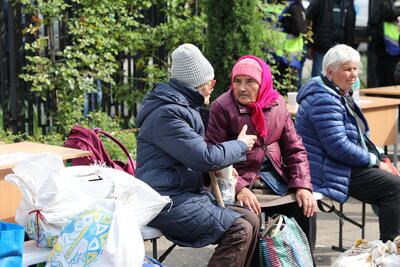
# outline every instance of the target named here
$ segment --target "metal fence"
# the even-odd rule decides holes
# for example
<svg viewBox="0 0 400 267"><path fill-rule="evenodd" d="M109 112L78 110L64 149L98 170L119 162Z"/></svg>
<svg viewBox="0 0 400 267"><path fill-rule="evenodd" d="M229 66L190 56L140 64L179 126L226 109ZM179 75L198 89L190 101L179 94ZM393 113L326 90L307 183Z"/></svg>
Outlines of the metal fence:
<svg viewBox="0 0 400 267"><path fill-rule="evenodd" d="M0 130L11 129L14 133L21 132L27 133L32 135L35 127L40 127L43 134L47 134L52 126L52 121L50 115L50 111L55 109L55 97L49 93L45 102L30 91L30 85L19 77L27 63L25 59L29 52L24 49L24 43L32 41L30 36L22 34L22 30L31 22L31 15L22 13L22 7L17 5L11 4L12 1L6 0L0 0ZM117 115L125 120L126 124L136 113L136 106L129 106L123 103L119 103L114 100L113 93L108 91L100 96L95 93L88 95L83 112L91 111L93 109L99 109L106 112L111 115ZM119 58L121 68L124 68L125 74L120 74L114 79L119 83L125 80L135 82L135 90L144 90L145 86L137 81L140 79L132 79L143 77L144 74L133 68L133 63L135 58L122 55ZM54 52L65 48L69 41L65 26L60 22L55 24L53 29L54 51L46 51L48 57ZM150 8L144 16L147 24L156 25L165 21L165 16L155 8ZM167 54L164 48L159 50L158 58L166 59ZM109 85L103 84L97 84L102 87ZM41 34L46 34L46 28ZM101 106L100 104L98 100L101 99Z"/></svg>

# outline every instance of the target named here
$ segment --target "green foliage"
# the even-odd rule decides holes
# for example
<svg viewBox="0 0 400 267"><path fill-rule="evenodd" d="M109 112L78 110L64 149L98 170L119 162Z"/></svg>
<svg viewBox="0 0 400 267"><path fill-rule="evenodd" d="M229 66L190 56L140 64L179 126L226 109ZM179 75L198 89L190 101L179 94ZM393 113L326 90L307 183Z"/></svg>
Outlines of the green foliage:
<svg viewBox="0 0 400 267"><path fill-rule="evenodd" d="M258 1L254 0L234 0L230 1L206 0L206 12L208 20L206 52L207 57L215 69L215 73L217 84L215 92L213 96L216 97L226 90L230 83L230 71L235 61L242 56L250 54L262 57L263 40L265 33L265 27L260 13L258 7Z"/></svg>
<svg viewBox="0 0 400 267"><path fill-rule="evenodd" d="M51 94L56 100L56 110L51 114L58 133L66 134L72 126L83 122L82 108L84 100L84 92L95 92L95 81L99 80L106 85L102 90L115 93L114 99L132 106L141 100L147 90L151 89L155 81L167 80L168 61L158 55L161 48L167 48L167 55L180 43L184 42L203 43L204 39L203 30L206 26L204 14L194 12L195 8L190 6L192 1L186 0L152 1L132 0L77 0L55 0L43 1L15 0L13 4L23 4L25 13L32 14L32 22L23 32L34 36L34 42L26 44L25 49L33 54L27 57L28 63L24 69L25 71L20 77L31 84L31 89L44 99ZM135 58L135 71L144 73L143 77L128 80L122 68L121 56ZM53 25L57 22L67 28L67 38L63 36L68 42L65 48L59 51L55 49L55 38ZM156 10L166 16L165 20L155 25L147 17ZM46 32L45 37L39 30L45 26Z"/></svg>
<svg viewBox="0 0 400 267"><path fill-rule="evenodd" d="M24 133L13 134L11 131L7 130L8 131L0 130L0 141L7 143L11 143L27 141L34 142L43 143L60 146L63 145L65 137L59 134L48 135L30 136L28 134Z"/></svg>
<svg viewBox="0 0 400 267"><path fill-rule="evenodd" d="M118 120L110 118L107 114L100 112L93 112L84 120L82 122L82 126L92 129L97 127L105 131L109 132L123 144L125 145L132 155L135 160L136 154L136 137L135 133L123 131ZM51 135L46 135L30 136L25 133L14 134L10 131L4 131L0 130L0 141L7 143L11 143L27 141L33 142L44 143L53 145L62 146L66 140L66 137L60 134L54 133ZM118 160L127 161L127 157L124 152L120 149L118 145L105 136L102 140L107 152L113 160Z"/></svg>
<svg viewBox="0 0 400 267"><path fill-rule="evenodd" d="M55 127L53 132L65 137L73 125L78 124L101 128L113 132L120 132L121 128L118 118L111 119L103 113L96 113L86 118L82 114L84 92L96 92L95 81L102 81L104 95L112 94L114 101L133 107L141 101L146 92L152 88L155 82L168 80L169 54L180 44L186 42L194 43L201 48L214 66L217 82L215 97L227 89L229 82L230 71L235 61L243 55L252 54L260 57L271 63L271 71L275 74L279 74L268 51L274 51L283 45L282 36L273 28L278 16L266 12L267 4L262 0L234 0L230 1L208 0L203 1L181 0L45 0L32 1L28 0L14 0L13 4L24 6L24 14L31 14L31 23L23 30L24 34L33 36L33 42L27 42L25 48L30 54L26 58L28 63L20 77L29 83L33 92L45 99L50 95L55 101L56 109L51 112L51 119ZM123 68L124 58L135 58L133 69L141 76L127 77ZM66 45L57 50L55 28L58 24L67 30L65 36L59 36ZM292 74L289 69L282 83L275 83L275 88L282 91L289 87ZM40 139L40 128L35 127L32 132ZM156 16L160 21L153 21ZM270 17L270 22L264 19Z"/></svg>
<svg viewBox="0 0 400 267"><path fill-rule="evenodd" d="M284 46L285 38L275 26L278 21L279 14L271 12L271 8L283 9L284 5L276 3L272 4L264 0L238 0L228 1L206 0L206 11L208 19L208 25L206 49L206 53L215 70L217 82L216 90L213 96L215 98L227 90L230 80L230 72L236 60L245 55L255 55L265 60L269 65L273 75L283 77L280 80L274 79L274 88L284 94L288 91L295 91L296 74L290 67L279 71L277 63L272 55ZM310 33L306 33L305 39L310 39Z"/></svg>

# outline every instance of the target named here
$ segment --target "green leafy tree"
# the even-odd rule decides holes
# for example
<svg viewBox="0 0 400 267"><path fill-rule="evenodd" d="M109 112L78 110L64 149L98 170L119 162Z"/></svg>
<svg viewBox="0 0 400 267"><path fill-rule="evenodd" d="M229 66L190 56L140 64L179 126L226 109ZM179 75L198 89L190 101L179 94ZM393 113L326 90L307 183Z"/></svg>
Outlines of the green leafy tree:
<svg viewBox="0 0 400 267"><path fill-rule="evenodd" d="M294 90L293 77L296 75L291 68L287 68L281 74L272 55L272 54L284 46L285 39L276 27L279 14L270 12L271 4L264 0L235 0L229 1L205 0L208 25L207 31L206 54L215 69L217 82L216 91L213 96L214 98L226 91L230 83L230 71L235 61L242 56L250 54L257 56L265 60L270 66L271 71L273 75L280 75L284 77L281 82L274 80L274 88L285 95L287 91ZM277 3L281 1L277 1L273 4L279 8L285 5Z"/></svg>
<svg viewBox="0 0 400 267"><path fill-rule="evenodd" d="M24 30L24 34L30 34L34 36L34 41L26 44L26 50L31 51L31 55L27 57L28 63L25 68L25 73L20 76L24 80L30 82L32 91L46 99L50 94L56 102L56 110L51 114L57 131L63 134L68 133L70 128L74 125L84 121L82 110L85 92L95 92L95 81L99 80L106 84L105 90L112 91L117 101L124 102L127 106L131 107L141 99L146 91L151 88L155 81L167 79L168 62L167 57L171 50L183 42L191 42L201 44L204 40L205 16L199 11L193 12L197 7L192 5L192 1L182 0L157 1L141 0L46 0L15 0L14 4L20 4L25 7L24 12L32 15L32 23ZM119 59L128 57L135 58L134 67L137 72L143 72L143 77L126 78L122 68L123 62ZM55 49L55 43L54 26L58 22L67 29L67 36L61 36L68 44L60 50ZM165 15L165 19L156 24L148 20L148 14L155 11ZM160 49L165 49L165 57L158 57ZM46 30L45 35L41 31L44 25ZM140 84L145 85L140 88Z"/></svg>
<svg viewBox="0 0 400 267"><path fill-rule="evenodd" d="M215 92L213 96L216 97L226 90L230 83L230 70L237 59L244 55L251 54L256 56L263 57L262 51L265 34L261 12L259 12L259 1L255 0L234 0L230 1L206 0L206 11L208 23L206 49L206 55L215 69L215 74L217 83Z"/></svg>

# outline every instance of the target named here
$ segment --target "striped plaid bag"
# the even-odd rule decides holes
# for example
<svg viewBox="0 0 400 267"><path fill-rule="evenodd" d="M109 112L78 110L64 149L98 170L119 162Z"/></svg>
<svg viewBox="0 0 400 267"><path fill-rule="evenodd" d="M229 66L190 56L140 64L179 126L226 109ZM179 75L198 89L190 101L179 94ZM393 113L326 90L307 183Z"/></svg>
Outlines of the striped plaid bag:
<svg viewBox="0 0 400 267"><path fill-rule="evenodd" d="M259 241L259 256L260 266L273 267L310 267L314 266L309 244L304 233L297 223L294 218L289 218L283 215L274 215L272 221L266 225L265 229L262 232Z"/></svg>

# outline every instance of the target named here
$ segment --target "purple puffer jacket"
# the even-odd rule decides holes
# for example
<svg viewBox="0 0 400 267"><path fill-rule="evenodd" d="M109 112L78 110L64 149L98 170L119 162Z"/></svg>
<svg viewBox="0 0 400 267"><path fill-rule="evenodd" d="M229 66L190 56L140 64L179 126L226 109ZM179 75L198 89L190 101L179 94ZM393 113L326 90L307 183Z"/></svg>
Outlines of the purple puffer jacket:
<svg viewBox="0 0 400 267"><path fill-rule="evenodd" d="M239 163L234 165L240 176L236 186L236 193L240 191L243 187L251 187L260 169L266 154L271 161L276 170L288 184L288 188L305 188L312 191L312 187L307 154L301 139L296 132L291 118L286 106L285 99L280 95L277 100L269 107L263 110L268 130L268 138L266 141L259 136L252 149L246 153L247 161ZM215 144L229 140L236 140L243 126L247 123L248 127L247 134L257 135L256 129L250 117L251 111L247 108L237 102L233 95L232 90L229 90L216 99L211 106L210 115L206 137L207 144Z"/></svg>

